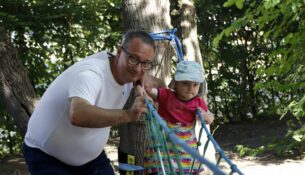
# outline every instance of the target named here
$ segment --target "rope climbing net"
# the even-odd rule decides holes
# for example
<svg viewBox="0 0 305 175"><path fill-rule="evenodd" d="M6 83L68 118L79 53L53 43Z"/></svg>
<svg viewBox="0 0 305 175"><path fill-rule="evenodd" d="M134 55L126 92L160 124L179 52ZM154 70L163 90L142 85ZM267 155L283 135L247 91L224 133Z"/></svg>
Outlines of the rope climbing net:
<svg viewBox="0 0 305 175"><path fill-rule="evenodd" d="M149 111L146 117L147 124L146 125L147 134L149 142L147 143L148 156L155 160L155 162L159 162L159 166L155 167L159 173L164 174L186 174L195 174L199 172L202 164L204 164L216 174L223 174L219 167L220 163L222 159L230 166L231 170L230 174L236 173L243 174L231 161L225 154L213 137L209 131L204 120L203 119L200 112L196 111L197 115L200 119L201 125L198 138L197 149L192 148L183 140L176 135L174 128L170 128L162 118L157 112L150 102L147 101L147 104ZM171 30L167 30L159 32L151 33L150 34L155 41L159 41L166 40L172 43L175 51L178 58L178 62L183 61L183 53L181 43L179 39L175 34L178 31L175 28ZM191 164L190 169L186 172L182 170L181 154L179 155L181 147L194 158ZM206 153L209 143L210 141L219 155L216 165L215 165L208 161L204 157ZM203 132L205 132L207 136L207 140L204 146L203 152L200 156L198 149ZM152 166L156 166L154 163ZM177 144L179 146L177 149ZM200 162L198 166L198 161ZM151 165L147 165L148 167Z"/></svg>
<svg viewBox="0 0 305 175"><path fill-rule="evenodd" d="M146 99L146 103L148 108L148 113L146 114L147 128L147 140L149 141L146 146L150 151L150 159L152 159L160 165L155 167L158 174L197 174L202 164L206 165L214 174L221 175L225 174L220 168L220 163L222 159L230 166L231 170L230 174L236 173L240 175L244 174L231 161L225 154L213 137L209 131L204 120L199 111L197 111L202 127L200 131L199 138L201 137L203 130L207 133L208 141L205 143L203 156L202 154L201 156L197 150L192 148L183 140L177 137L175 131L171 128L169 128L167 124L158 113L152 104ZM178 152L177 146L181 147L189 154L194 158L190 170L186 172L182 170L182 165L181 158ZM203 157L207 149L208 143L211 141L216 150L220 155L217 161L216 165L210 162ZM196 160L200 162L199 167L193 166ZM173 149L173 154L168 150Z"/></svg>

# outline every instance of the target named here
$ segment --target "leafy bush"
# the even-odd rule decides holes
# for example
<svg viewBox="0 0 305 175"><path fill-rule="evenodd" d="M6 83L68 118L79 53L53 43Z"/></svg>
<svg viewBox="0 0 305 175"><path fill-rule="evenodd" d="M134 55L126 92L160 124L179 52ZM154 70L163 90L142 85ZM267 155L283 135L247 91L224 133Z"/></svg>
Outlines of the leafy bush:
<svg viewBox="0 0 305 175"><path fill-rule="evenodd" d="M13 124L12 117L11 117L8 115L4 115L3 111L0 111L0 157L4 157L10 155L19 154L22 152L21 151L23 140L20 134L17 132L16 125Z"/></svg>

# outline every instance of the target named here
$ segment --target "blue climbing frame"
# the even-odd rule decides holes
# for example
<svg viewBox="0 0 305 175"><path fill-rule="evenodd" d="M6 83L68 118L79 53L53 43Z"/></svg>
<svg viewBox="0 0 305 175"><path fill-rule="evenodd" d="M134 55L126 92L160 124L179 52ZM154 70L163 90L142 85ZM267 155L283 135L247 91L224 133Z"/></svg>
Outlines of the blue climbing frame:
<svg viewBox="0 0 305 175"><path fill-rule="evenodd" d="M175 28L171 30L167 30L159 32L154 32L150 33L151 37L156 41L162 41L167 40L173 42L173 45L175 49L176 53L178 57L178 62L183 61L183 52L181 43L179 39L175 34L177 30L176 28Z"/></svg>

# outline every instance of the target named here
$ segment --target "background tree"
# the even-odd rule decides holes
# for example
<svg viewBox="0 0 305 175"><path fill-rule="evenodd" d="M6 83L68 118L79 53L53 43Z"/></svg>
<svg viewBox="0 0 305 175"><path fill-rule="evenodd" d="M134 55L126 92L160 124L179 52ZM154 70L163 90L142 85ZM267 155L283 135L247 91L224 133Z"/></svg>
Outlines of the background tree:
<svg viewBox="0 0 305 175"><path fill-rule="evenodd" d="M170 9L170 4L168 0L124 0L123 4L123 27L125 31L132 29L139 29L144 30L148 32L157 32L170 29L171 28ZM146 136L145 123L144 119L136 122L131 123L120 126L120 142L119 147L120 151L136 156L136 165L143 165L143 160ZM156 54L154 60L154 64L155 66L151 73L155 75L159 78L165 80L170 78L170 65L171 59L170 55L174 53L172 49L168 49L166 42L158 42L157 47ZM129 99L129 103L127 103L126 108L128 108L133 100L134 99Z"/></svg>
<svg viewBox="0 0 305 175"><path fill-rule="evenodd" d="M84 57L99 50L107 48L112 51L119 39L121 29L119 21L120 19L120 13L118 5L120 1L108 1L104 2L98 1L75 1L71 0L67 1L56 0L44 1L36 1L32 0L26 1L6 0L8 1L0 1L0 89L1 100L0 107L1 121L0 140L7 144L5 140L9 135L9 130L4 128L13 128L10 122L13 117L20 134L24 136L29 117L33 111L35 99L39 97L53 80L57 76L70 65ZM5 147L6 146L0 146L0 154Z"/></svg>
<svg viewBox="0 0 305 175"><path fill-rule="evenodd" d="M184 51L185 59L187 60L196 61L202 64L205 60L202 58L201 53L198 37L197 27L197 23L198 19L195 6L193 1L191 0L179 0L178 3L179 4L180 18L181 38ZM215 152L216 152L211 142L209 142L205 156L209 161L216 163ZM208 89L207 86L207 81L205 81L201 86L200 91L200 95L207 100ZM201 142L202 143L199 147L199 152L202 153L204 152L204 146L207 140L207 136L205 132L204 132L201 137L200 143ZM198 137L200 132L201 126L200 122L196 122L195 130ZM210 129L209 125L208 128Z"/></svg>
<svg viewBox="0 0 305 175"><path fill-rule="evenodd" d="M29 80L27 70L22 64L18 56L17 50L14 47L6 33L6 31L0 25L0 96L3 101L5 106L7 110L11 114L18 129L23 136L26 132L27 126L27 122L30 116L34 109L34 103L36 98L34 90Z"/></svg>
<svg viewBox="0 0 305 175"><path fill-rule="evenodd" d="M282 140L276 150L278 154L289 154L293 153L300 154L304 153L305 137L305 130L304 119L305 113L304 98L304 56L302 52L304 48L304 16L302 12L305 7L304 1L270 1L266 0L260 1L228 0L224 5L224 7L243 9L243 15L235 20L215 38L214 43L219 46L219 49L224 49L223 44L231 48L243 45L246 55L241 55L243 68L242 85L247 80L247 86L241 86L250 91L249 95L252 105L247 104L251 109L252 114L261 116L265 118L274 115L281 115L281 119L285 116L291 126L291 131L288 131L287 140ZM266 149L275 149L271 146Z"/></svg>
<svg viewBox="0 0 305 175"><path fill-rule="evenodd" d="M224 122L229 121L239 121L247 119L247 113L251 113L250 106L252 104L250 97L251 89L248 90L247 71L247 61L249 58L247 50L251 47L245 45L241 34L246 32L244 30L231 36L227 39L220 42L218 48L215 48L212 44L215 37L224 29L234 22L237 17L241 16L243 12L234 6L230 8L223 8L222 5L226 2L223 0L219 0L215 1L196 1L196 6L198 13L198 30L201 47L205 62L204 62L208 75L209 92L211 98L209 104L215 114L217 119ZM234 41L234 43L230 43L230 41Z"/></svg>

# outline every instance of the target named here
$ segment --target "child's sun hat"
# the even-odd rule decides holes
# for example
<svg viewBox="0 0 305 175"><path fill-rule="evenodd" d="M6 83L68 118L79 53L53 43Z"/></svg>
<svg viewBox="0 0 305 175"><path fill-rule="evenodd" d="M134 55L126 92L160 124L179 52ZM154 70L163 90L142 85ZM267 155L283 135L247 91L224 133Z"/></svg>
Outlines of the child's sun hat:
<svg viewBox="0 0 305 175"><path fill-rule="evenodd" d="M178 81L191 81L195 82L202 83L205 81L204 75L204 71L202 65L194 61L182 61L177 64L177 67L175 75L175 80Z"/></svg>

